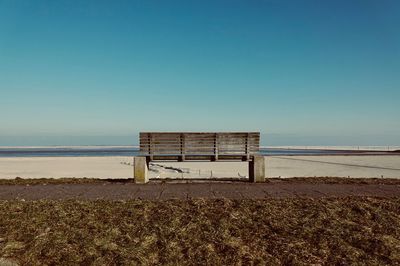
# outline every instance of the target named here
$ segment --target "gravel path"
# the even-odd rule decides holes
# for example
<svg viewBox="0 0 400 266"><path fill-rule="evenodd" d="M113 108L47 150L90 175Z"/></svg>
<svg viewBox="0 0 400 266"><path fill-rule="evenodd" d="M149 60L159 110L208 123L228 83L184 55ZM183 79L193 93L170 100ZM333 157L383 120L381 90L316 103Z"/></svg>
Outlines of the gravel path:
<svg viewBox="0 0 400 266"><path fill-rule="evenodd" d="M144 185L140 185L132 183L105 183L83 184L64 184L30 185L0 185L0 200L22 199L27 200L50 199L86 199L90 200L99 199L125 200L130 199L142 199L159 200L174 199L207 198L250 199L275 198L310 197L316 198L327 197L364 196L375 197L400 197L400 185L392 184L320 184L304 183L298 182L294 183L276 182L257 184L234 182L214 183L210 182L208 183L151 183Z"/></svg>

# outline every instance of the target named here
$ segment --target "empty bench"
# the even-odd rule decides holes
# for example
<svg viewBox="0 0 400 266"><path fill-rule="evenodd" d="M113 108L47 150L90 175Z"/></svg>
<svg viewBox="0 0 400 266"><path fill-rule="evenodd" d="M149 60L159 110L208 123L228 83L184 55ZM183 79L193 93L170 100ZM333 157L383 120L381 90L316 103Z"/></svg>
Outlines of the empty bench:
<svg viewBox="0 0 400 266"><path fill-rule="evenodd" d="M260 132L200 132L196 133L192 132L140 132L140 155L134 158L134 177L136 183L147 183L149 180L148 174L149 164L152 161L160 161L162 162L175 161L183 162L188 161L245 161L249 163L249 181L254 182L263 182L265 179L265 168L264 157L259 154Z"/></svg>

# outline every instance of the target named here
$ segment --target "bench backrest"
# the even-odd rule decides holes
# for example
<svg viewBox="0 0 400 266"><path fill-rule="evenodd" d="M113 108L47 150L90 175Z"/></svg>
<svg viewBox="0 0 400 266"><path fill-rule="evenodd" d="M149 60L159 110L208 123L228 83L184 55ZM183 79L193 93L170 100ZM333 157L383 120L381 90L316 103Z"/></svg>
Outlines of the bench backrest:
<svg viewBox="0 0 400 266"><path fill-rule="evenodd" d="M259 152L260 132L200 132L196 133L192 132L140 132L140 151L141 155L147 156L152 160L241 160L251 160L253 155Z"/></svg>

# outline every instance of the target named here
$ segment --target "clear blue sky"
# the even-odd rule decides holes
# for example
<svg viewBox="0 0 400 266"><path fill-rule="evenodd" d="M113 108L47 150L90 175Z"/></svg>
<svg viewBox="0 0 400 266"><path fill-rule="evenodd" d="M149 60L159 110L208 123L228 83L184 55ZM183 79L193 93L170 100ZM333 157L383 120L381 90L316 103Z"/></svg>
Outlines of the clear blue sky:
<svg viewBox="0 0 400 266"><path fill-rule="evenodd" d="M171 131L260 130L264 135L264 144L294 145L347 144L393 145L400 144L400 0L325 1L297 0L234 1L34 1L0 0L0 145L83 144L130 144L130 137L143 130Z"/></svg>

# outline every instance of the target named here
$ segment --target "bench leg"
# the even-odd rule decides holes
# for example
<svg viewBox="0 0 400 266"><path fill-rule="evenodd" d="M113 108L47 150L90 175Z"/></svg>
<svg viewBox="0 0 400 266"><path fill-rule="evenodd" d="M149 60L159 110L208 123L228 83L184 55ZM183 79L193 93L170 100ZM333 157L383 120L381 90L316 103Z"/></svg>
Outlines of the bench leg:
<svg viewBox="0 0 400 266"><path fill-rule="evenodd" d="M265 163L264 156L256 155L255 155L253 159L254 160L249 161L249 181L252 182L264 182L265 180Z"/></svg>
<svg viewBox="0 0 400 266"><path fill-rule="evenodd" d="M148 161L146 157L134 157L134 179L135 183L139 183L143 184L148 182L149 181L148 174L148 165L147 161Z"/></svg>

